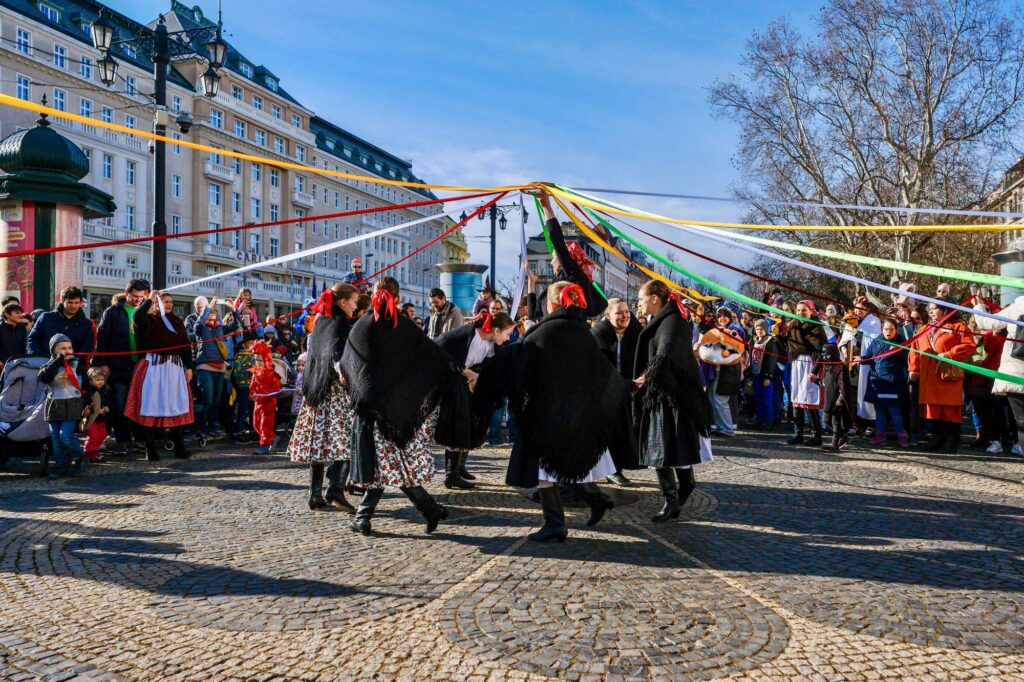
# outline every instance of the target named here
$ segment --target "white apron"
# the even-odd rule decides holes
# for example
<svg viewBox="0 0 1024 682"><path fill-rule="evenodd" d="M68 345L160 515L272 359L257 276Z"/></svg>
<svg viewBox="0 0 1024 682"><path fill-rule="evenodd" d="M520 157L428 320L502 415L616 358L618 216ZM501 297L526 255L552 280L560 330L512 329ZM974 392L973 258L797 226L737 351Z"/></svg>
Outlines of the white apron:
<svg viewBox="0 0 1024 682"><path fill-rule="evenodd" d="M610 451L606 449L602 454L598 462L584 478L578 481L582 483L589 483L601 480L615 473L617 469L611 456ZM554 483L560 483L555 475L548 472L541 466L538 472L538 480Z"/></svg>
<svg viewBox="0 0 1024 682"><path fill-rule="evenodd" d="M823 403L823 392L821 386L809 380L813 366L812 356L804 354L799 356L792 362L791 379L791 403L796 407L801 407L813 409L819 409Z"/></svg>
<svg viewBox="0 0 1024 682"><path fill-rule="evenodd" d="M147 365L141 393L140 415L147 417L173 417L187 414L190 409L190 402L188 388L183 367L172 359L164 358L151 354L147 354ZM158 364L153 363L159 360L163 360Z"/></svg>

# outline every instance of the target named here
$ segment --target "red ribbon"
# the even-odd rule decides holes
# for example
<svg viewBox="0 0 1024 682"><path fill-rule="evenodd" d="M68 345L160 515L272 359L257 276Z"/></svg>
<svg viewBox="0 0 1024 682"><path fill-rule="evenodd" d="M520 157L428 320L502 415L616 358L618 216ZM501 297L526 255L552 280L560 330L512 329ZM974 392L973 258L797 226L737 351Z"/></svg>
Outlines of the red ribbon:
<svg viewBox="0 0 1024 682"><path fill-rule="evenodd" d="M331 316L334 303L333 291L330 289L325 289L322 293L317 301L310 309L311 312L325 316Z"/></svg>
<svg viewBox="0 0 1024 682"><path fill-rule="evenodd" d="M679 294L673 291L669 293L669 300L674 302L681 316L685 319L690 319L689 310L685 307Z"/></svg>
<svg viewBox="0 0 1024 682"><path fill-rule="evenodd" d="M563 289L560 293L559 301L560 307L567 308L575 306L586 309L587 305L583 288L577 284L571 284ZM574 301L573 294L576 294L577 297Z"/></svg>
<svg viewBox="0 0 1024 682"><path fill-rule="evenodd" d="M379 289L373 295L371 300L374 312L374 317L375 321L379 321L381 314L381 309L382 303L384 308L384 316L386 320L390 316L394 323L394 328L398 327L398 315L397 306L394 298L390 292L385 289Z"/></svg>
<svg viewBox="0 0 1024 682"><path fill-rule="evenodd" d="M485 333L491 333L493 328L492 326L493 318L491 314L487 311L483 311L478 317L483 320L483 324L481 325L480 330Z"/></svg>
<svg viewBox="0 0 1024 682"><path fill-rule="evenodd" d="M67 376L70 382L75 389L80 393L82 392L81 385L76 374L72 369L68 361L66 360L64 365L64 369Z"/></svg>

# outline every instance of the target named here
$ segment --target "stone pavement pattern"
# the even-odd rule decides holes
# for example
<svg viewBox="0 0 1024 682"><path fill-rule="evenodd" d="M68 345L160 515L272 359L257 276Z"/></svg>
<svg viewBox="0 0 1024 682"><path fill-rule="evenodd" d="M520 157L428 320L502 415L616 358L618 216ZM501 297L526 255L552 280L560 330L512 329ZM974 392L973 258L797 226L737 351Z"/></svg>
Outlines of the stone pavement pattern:
<svg viewBox="0 0 1024 682"><path fill-rule="evenodd" d="M973 454L945 457L855 449L837 456L783 445L781 435L745 434L716 445L717 460L697 472L698 487L678 523L649 523L659 504L653 472L634 472L640 501L615 508L595 529L586 529L584 509L569 508L570 538L565 544L536 545L523 539L539 522L539 508L502 483L507 449L483 449L470 462L482 480L476 490L452 492L430 486L453 513L432 538L404 497L388 493L373 524L379 535L368 539L347 530L347 513L312 513L305 506L306 470L282 459L214 451L187 462L99 466L85 479L54 483L14 473L0 474L0 680L386 679L488 680L591 679L985 679L1024 679L1024 461Z"/></svg>

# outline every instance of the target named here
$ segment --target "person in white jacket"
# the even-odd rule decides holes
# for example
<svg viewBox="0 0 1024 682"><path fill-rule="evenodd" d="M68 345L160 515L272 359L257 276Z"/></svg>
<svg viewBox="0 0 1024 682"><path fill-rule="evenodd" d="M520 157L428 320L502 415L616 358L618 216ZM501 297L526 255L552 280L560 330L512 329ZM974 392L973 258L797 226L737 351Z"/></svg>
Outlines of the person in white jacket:
<svg viewBox="0 0 1024 682"><path fill-rule="evenodd" d="M1007 330L1007 341L1002 348L998 372L1016 377L1024 378L1024 318L1024 296L1018 296L1013 303L1000 311L999 315L1005 318L1016 319L1021 323L1016 325L996 319L979 315L973 316L977 329L984 331L992 331ZM1006 396L1017 424L1018 442L1013 449L1015 455L1024 455L1024 384L1016 383L1002 379L995 378L992 391L993 394ZM983 312L991 312L983 302L977 302L974 308Z"/></svg>

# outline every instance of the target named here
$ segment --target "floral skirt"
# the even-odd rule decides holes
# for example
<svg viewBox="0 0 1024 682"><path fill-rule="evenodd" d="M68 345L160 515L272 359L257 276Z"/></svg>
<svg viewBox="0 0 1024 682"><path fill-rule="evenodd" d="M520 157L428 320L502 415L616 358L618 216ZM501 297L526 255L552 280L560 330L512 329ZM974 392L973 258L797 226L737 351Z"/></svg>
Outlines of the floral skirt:
<svg viewBox="0 0 1024 682"><path fill-rule="evenodd" d="M432 446L438 414L436 408L405 447L400 449L392 442L384 437L375 425L373 432L373 439L377 454L374 481L366 487L372 488L395 487L412 487L427 484L436 472Z"/></svg>
<svg viewBox="0 0 1024 682"><path fill-rule="evenodd" d="M331 387L325 400L321 405L314 407L303 401L298 415L287 450L292 462L325 463L351 459L353 442L352 429L354 414L351 400L346 389L340 383L334 382Z"/></svg>

